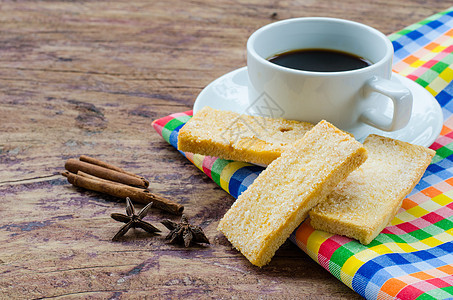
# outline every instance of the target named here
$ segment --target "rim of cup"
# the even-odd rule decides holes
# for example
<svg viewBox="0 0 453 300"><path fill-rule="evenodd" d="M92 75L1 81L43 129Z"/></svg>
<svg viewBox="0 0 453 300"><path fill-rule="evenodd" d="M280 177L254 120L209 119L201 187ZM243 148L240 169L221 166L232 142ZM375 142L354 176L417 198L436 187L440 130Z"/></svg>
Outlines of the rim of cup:
<svg viewBox="0 0 453 300"><path fill-rule="evenodd" d="M343 76L346 74L351 74L366 72L371 69L378 68L384 64L386 64L389 59L392 60L394 52L393 45L386 35L373 27L357 22L338 18L320 17L301 17L299 18L295 18L287 19L268 24L260 28L250 35L249 39L247 41L247 52L261 63L269 67L296 74L301 74L319 76ZM370 65L363 68L353 70L329 72L312 71L298 70L278 65L269 61L269 58L265 58L258 54L253 45L260 36L264 32L273 27L277 27L286 25L289 23L313 22L311 21L321 21L325 22L346 24L359 27L366 30L380 38L386 44L385 51L386 51L383 57ZM277 52L276 55L283 52ZM292 48L285 51L293 50Z"/></svg>

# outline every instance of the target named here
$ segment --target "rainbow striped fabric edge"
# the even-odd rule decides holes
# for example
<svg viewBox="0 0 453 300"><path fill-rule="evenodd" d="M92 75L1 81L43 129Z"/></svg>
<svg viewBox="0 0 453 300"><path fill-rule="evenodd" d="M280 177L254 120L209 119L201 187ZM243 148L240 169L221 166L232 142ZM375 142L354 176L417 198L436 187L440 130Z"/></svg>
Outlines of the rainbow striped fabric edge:
<svg viewBox="0 0 453 300"><path fill-rule="evenodd" d="M365 246L352 239L315 230L310 225L307 219L289 238L318 263L345 284L367 299L442 299L453 298L453 90L453 7L426 19L390 36L395 49L394 71L411 79L425 87L440 102L444 116L444 124L441 134L431 147L436 151L436 155L419 183L403 202L402 208L388 227L370 244ZM180 152L222 188L236 198L250 185L264 168L251 164ZM152 122L153 127L166 141L176 148L179 129L192 117L192 111L173 114Z"/></svg>

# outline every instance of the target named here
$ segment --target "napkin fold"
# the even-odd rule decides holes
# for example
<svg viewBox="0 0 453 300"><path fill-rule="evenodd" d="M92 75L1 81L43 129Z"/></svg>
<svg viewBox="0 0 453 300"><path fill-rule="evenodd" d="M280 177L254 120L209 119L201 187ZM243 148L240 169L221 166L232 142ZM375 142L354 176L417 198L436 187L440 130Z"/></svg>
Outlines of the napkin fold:
<svg viewBox="0 0 453 300"><path fill-rule="evenodd" d="M436 154L431 164L418 184L403 202L401 209L389 226L384 229L373 242L366 246L350 238L331 234L313 229L307 219L289 238L318 263L345 284L367 299L442 299L453 298L453 102L453 7L388 36L392 41L395 50L393 71L413 80L428 90L437 100L443 109L444 125L440 135L430 148L436 150ZM249 163L232 161L180 151L183 155L227 192L237 198L254 180L264 168ZM157 120L152 123L155 130L168 142L176 148L179 129L192 117L192 111L173 114Z"/></svg>

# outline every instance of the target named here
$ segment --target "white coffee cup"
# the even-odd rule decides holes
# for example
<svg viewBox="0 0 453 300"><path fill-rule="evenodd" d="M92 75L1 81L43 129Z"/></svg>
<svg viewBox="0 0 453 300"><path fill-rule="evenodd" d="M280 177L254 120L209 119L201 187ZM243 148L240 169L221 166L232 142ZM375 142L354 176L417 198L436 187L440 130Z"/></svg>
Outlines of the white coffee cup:
<svg viewBox="0 0 453 300"><path fill-rule="evenodd" d="M340 19L314 17L289 19L269 24L259 29L250 36L247 43L247 65L249 80L249 96L252 101L264 96L279 108L282 114L273 117L281 117L314 123L324 119L345 130L352 130L367 124L384 131L393 131L405 127L410 119L412 107L412 96L409 90L398 82L391 81L393 50L392 44L386 36L377 30L363 24ZM322 72L304 71L281 66L267 60L277 54L298 49L328 49L350 53L369 60L372 65L359 69L334 72ZM260 114L251 107L249 114ZM388 114L393 108L393 113Z"/></svg>

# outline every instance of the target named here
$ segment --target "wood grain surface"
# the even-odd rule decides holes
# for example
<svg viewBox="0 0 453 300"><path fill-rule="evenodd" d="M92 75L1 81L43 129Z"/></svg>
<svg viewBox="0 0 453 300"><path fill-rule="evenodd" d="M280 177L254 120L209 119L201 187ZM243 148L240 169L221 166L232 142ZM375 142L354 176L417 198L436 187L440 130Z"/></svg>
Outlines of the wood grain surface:
<svg viewBox="0 0 453 300"><path fill-rule="evenodd" d="M114 299L137 298L250 298L355 299L360 297L318 265L294 245L286 241L269 265L260 269L252 266L216 229L218 222L234 200L156 134L149 124L154 119L190 109L198 93L215 78L246 64L245 44L249 35L258 28L276 20L304 16L331 16L363 22L389 34L449 7L452 3L442 0L376 0L371 2L354 0L336 1L323 0L287 1L230 0L156 1L0 1L0 299L23 298L107 298ZM167 244L164 240L167 230L158 222L165 218L179 218L153 209L146 219L161 229L163 235L151 236L139 230L131 231L118 243L110 240L121 225L110 218L112 212L125 213L124 201L71 186L60 174L67 159L78 157L83 154L93 156L145 177L150 181L150 189L185 204L185 211L192 223L202 226L212 245L187 248Z"/></svg>

